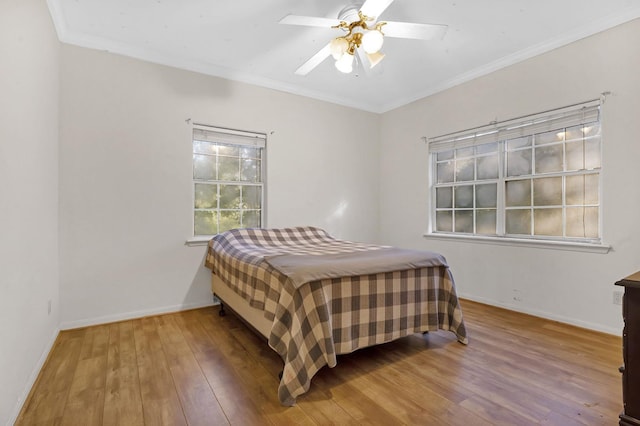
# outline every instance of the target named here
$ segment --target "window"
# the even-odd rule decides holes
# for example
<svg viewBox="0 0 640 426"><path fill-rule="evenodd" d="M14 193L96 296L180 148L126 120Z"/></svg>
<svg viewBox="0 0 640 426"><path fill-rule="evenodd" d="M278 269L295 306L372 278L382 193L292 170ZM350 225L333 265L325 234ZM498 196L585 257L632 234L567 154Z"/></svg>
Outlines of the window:
<svg viewBox="0 0 640 426"><path fill-rule="evenodd" d="M267 137L263 134L235 131L199 125L193 125L193 228L194 236L210 236L230 229L248 227L261 227L263 223L264 189L264 154Z"/></svg>
<svg viewBox="0 0 640 426"><path fill-rule="evenodd" d="M536 239L593 243L601 243L601 204L600 200L601 148L600 103L595 101L455 134L429 139L429 150L431 158L431 233L462 235Z"/></svg>

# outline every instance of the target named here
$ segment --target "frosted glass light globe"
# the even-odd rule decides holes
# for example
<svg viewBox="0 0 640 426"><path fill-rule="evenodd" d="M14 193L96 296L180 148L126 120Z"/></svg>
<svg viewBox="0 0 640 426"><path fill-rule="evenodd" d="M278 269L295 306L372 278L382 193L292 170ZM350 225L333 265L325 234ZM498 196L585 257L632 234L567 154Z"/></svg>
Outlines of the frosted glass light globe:
<svg viewBox="0 0 640 426"><path fill-rule="evenodd" d="M377 30L372 30L365 33L362 38L362 46L365 52L370 54L378 52L382 47L384 40L383 34Z"/></svg>
<svg viewBox="0 0 640 426"><path fill-rule="evenodd" d="M336 61L335 65L338 70L344 73L351 73L353 69L353 65L354 55L352 55L347 52L343 54L341 58Z"/></svg>
<svg viewBox="0 0 640 426"><path fill-rule="evenodd" d="M344 54L347 50L349 46L349 42L343 37L339 37L332 40L330 44L330 52L335 60L339 60Z"/></svg>

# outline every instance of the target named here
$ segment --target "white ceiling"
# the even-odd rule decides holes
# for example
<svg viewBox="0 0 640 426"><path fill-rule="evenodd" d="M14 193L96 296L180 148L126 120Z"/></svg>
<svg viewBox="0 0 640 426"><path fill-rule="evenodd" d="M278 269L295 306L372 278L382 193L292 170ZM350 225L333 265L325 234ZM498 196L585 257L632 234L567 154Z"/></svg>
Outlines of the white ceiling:
<svg viewBox="0 0 640 426"><path fill-rule="evenodd" d="M348 0L47 0L61 42L108 51L158 63L320 99L373 112L383 112L511 64L553 49L640 16L640 0L397 0L380 16L381 20L447 24L449 29L442 40L426 41L386 38L383 50L387 57L368 76L363 73L346 75L337 71L330 57L306 76L295 75L294 71L329 41L342 33L337 29L281 25L277 22L287 14L336 18Z"/></svg>

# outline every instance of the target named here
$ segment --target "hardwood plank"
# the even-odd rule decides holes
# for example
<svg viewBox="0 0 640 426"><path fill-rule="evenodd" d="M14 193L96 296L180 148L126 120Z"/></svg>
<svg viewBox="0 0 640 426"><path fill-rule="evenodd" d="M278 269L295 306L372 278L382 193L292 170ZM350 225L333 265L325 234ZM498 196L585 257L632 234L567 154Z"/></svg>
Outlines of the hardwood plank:
<svg viewBox="0 0 640 426"><path fill-rule="evenodd" d="M60 333L44 366L17 420L16 425L58 424L62 418L74 372L79 358L86 329L78 329L70 331L64 331Z"/></svg>
<svg viewBox="0 0 640 426"><path fill-rule="evenodd" d="M315 398L300 398L297 403L311 418L316 424L356 424L354 417L333 400L327 392L327 389L314 384L314 388L317 388ZM233 330L234 336L238 341L248 352L257 354L261 362L274 378L276 377L283 368L283 363L279 356L269 347L263 337L249 331L238 320L230 324L229 330Z"/></svg>
<svg viewBox="0 0 640 426"><path fill-rule="evenodd" d="M81 349L79 358L70 387L68 396L61 424L66 425L101 425L103 420L104 398L106 377L107 355L109 332L109 326L98 326L87 328Z"/></svg>
<svg viewBox="0 0 640 426"><path fill-rule="evenodd" d="M291 407L284 407L280 405L277 396L277 389L278 381L277 374L267 371L261 363L261 357L259 351L247 351L235 337L232 330L226 328L225 322L234 322L233 316L221 318L211 310L198 311L201 324L207 333L213 340L221 343L220 347L247 389L255 404L259 407L262 417L273 424L292 424L311 425L315 423L310 418L298 405ZM242 333L250 332L246 327L238 327L237 332Z"/></svg>
<svg viewBox="0 0 640 426"><path fill-rule="evenodd" d="M396 418L395 423L410 424L436 424L439 416L450 407L452 403L396 368L392 363L385 362L385 356L376 356L376 347L364 349L340 358L338 367L347 371L348 379L357 387L362 389L364 395L378 403L383 409Z"/></svg>
<svg viewBox="0 0 640 426"><path fill-rule="evenodd" d="M187 424L173 381L155 325L155 316L133 321L133 326L142 401L145 424L150 425L183 425Z"/></svg>
<svg viewBox="0 0 640 426"><path fill-rule="evenodd" d="M621 379L617 369L622 363L620 338L464 300L462 305L470 338L469 346L460 345L451 333L441 331L415 335L339 357L336 368L322 368L313 379L309 392L299 397L295 407L281 407L277 399L278 374L283 365L277 353L233 316L219 317L214 307L64 332L60 334L16 424L29 425L69 423L83 411L82 424L160 425L187 424L282 425L365 424L509 425L532 424L567 426L576 425L614 425L622 408Z"/></svg>
<svg viewBox="0 0 640 426"><path fill-rule="evenodd" d="M193 353L184 338L179 328L174 321L174 315L167 315L156 318L156 324L159 336L165 352L169 369L173 378L180 401L186 418L189 425L229 425L228 421L216 398Z"/></svg>
<svg viewBox="0 0 640 426"><path fill-rule="evenodd" d="M250 394L242 382L240 377L235 371L232 364L224 355L220 348L219 343L210 339L200 322L197 315L191 310L178 315L175 319L194 355L203 373L214 392L225 414L232 423L246 425L262 425L266 424Z"/></svg>
<svg viewBox="0 0 640 426"><path fill-rule="evenodd" d="M510 410L480 395L475 395L461 403L460 406L472 412L476 415L484 420L489 422L493 425L503 425L507 426L520 425L526 425L535 424L529 419L521 416L517 413Z"/></svg>
<svg viewBox="0 0 640 426"><path fill-rule="evenodd" d="M103 424L108 426L117 425L144 425L144 420L140 386L132 322L123 322L112 324L109 329L109 343L105 392Z"/></svg>

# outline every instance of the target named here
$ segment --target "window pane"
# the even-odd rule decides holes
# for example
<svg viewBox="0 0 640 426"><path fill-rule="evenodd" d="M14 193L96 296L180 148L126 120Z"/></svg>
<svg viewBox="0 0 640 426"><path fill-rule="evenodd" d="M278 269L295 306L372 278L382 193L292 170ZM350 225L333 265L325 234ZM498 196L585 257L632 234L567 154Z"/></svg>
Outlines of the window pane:
<svg viewBox="0 0 640 426"><path fill-rule="evenodd" d="M599 204L599 174L591 174L585 176L585 204Z"/></svg>
<svg viewBox="0 0 640 426"><path fill-rule="evenodd" d="M519 148L521 148L531 146L531 139L530 135L525 137L508 140L506 143L506 149L509 151Z"/></svg>
<svg viewBox="0 0 640 426"><path fill-rule="evenodd" d="M590 124L575 126L566 129L565 141L575 141L588 139L594 137L598 137L600 133L600 127L599 123L590 123Z"/></svg>
<svg viewBox="0 0 640 426"><path fill-rule="evenodd" d="M211 180L216 180L216 157L214 156L194 154L193 157L193 175L194 179Z"/></svg>
<svg viewBox="0 0 640 426"><path fill-rule="evenodd" d="M439 161L453 159L454 157L454 150L447 150L449 151L438 152L437 155L437 160Z"/></svg>
<svg viewBox="0 0 640 426"><path fill-rule="evenodd" d="M476 185L476 208L497 207L497 184L484 184L482 185Z"/></svg>
<svg viewBox="0 0 640 426"><path fill-rule="evenodd" d="M553 208L551 209L534 209L534 235L558 236L563 236L562 217L562 208Z"/></svg>
<svg viewBox="0 0 640 426"><path fill-rule="evenodd" d="M498 151L499 144L497 142L493 143L484 144L476 146L477 154L483 154L487 153L496 152Z"/></svg>
<svg viewBox="0 0 640 426"><path fill-rule="evenodd" d="M562 205L562 177L554 177L552 178L542 178L534 179L533 183L534 203L535 206L543 206Z"/></svg>
<svg viewBox="0 0 640 426"><path fill-rule="evenodd" d="M582 130L585 137L589 138L590 137L599 137L601 128L599 122L595 122L593 123L589 123L584 125Z"/></svg>
<svg viewBox="0 0 640 426"><path fill-rule="evenodd" d="M553 131L537 134L534 136L535 144L538 145L560 142L564 141L565 133L564 129L559 129Z"/></svg>
<svg viewBox="0 0 640 426"><path fill-rule="evenodd" d="M436 231L451 232L452 230L453 222L452 215L452 211L437 211L436 214Z"/></svg>
<svg viewBox="0 0 640 426"><path fill-rule="evenodd" d="M586 153L584 149L584 143L581 141L577 142L570 142L566 144L566 155L567 171L580 170L584 170L585 159Z"/></svg>
<svg viewBox="0 0 640 426"><path fill-rule="evenodd" d="M579 129L571 132L571 137L572 141L566 144L567 166L567 170L581 170L585 169L590 170L596 169L601 167L601 160L600 139L596 136L599 132L599 126L587 126L583 127L577 127L572 129Z"/></svg>
<svg viewBox="0 0 640 426"><path fill-rule="evenodd" d="M217 145L210 142L201 141L193 140L193 152L199 154L203 154L216 155L217 151Z"/></svg>
<svg viewBox="0 0 640 426"><path fill-rule="evenodd" d="M261 208L261 188L256 186L244 186L242 190L243 200L242 206L244 209L248 209L252 210Z"/></svg>
<svg viewBox="0 0 640 426"><path fill-rule="evenodd" d="M481 157L477 158L477 177L480 181L480 179L494 179L498 178L499 174L499 165L498 154L489 156Z"/></svg>
<svg viewBox="0 0 640 426"><path fill-rule="evenodd" d="M260 217L261 216L260 211L252 210L243 211L242 220L242 226L246 228L249 227L253 227L253 228L261 226L261 222Z"/></svg>
<svg viewBox="0 0 640 426"><path fill-rule="evenodd" d="M461 148L456 150L456 158L470 157L474 155L474 147L468 147L466 148Z"/></svg>
<svg viewBox="0 0 640 426"><path fill-rule="evenodd" d="M516 176L527 175L531 174L532 170L532 153L530 149L508 152L507 153L507 176Z"/></svg>
<svg viewBox="0 0 640 426"><path fill-rule="evenodd" d="M453 188L451 187L445 187L441 188L436 188L436 208L440 209L441 208L452 208Z"/></svg>
<svg viewBox="0 0 640 426"><path fill-rule="evenodd" d="M213 235L218 233L217 224L217 211L194 211L194 235Z"/></svg>
<svg viewBox="0 0 640 426"><path fill-rule="evenodd" d="M469 181L474 179L474 159L468 159L464 160L456 160L456 181L460 182L461 181Z"/></svg>
<svg viewBox="0 0 640 426"><path fill-rule="evenodd" d="M195 183L194 208L199 209L211 209L217 207L217 184L205 184Z"/></svg>
<svg viewBox="0 0 640 426"><path fill-rule="evenodd" d="M251 182L259 182L261 174L260 167L260 160L256 159L243 159L241 165L242 166L241 173L241 180Z"/></svg>
<svg viewBox="0 0 640 426"><path fill-rule="evenodd" d="M566 209L567 228L566 232L568 237L593 238L597 238L599 235L599 228L598 207L570 207Z"/></svg>
<svg viewBox="0 0 640 426"><path fill-rule="evenodd" d="M218 156L219 166L219 180L228 181L239 181L240 159L237 157L232 157Z"/></svg>
<svg viewBox="0 0 640 426"><path fill-rule="evenodd" d="M220 209L235 209L240 208L240 185L220 185Z"/></svg>
<svg viewBox="0 0 640 426"><path fill-rule="evenodd" d="M527 179L528 180L524 180L506 181L506 206L510 207L521 206L527 206L531 205L531 180Z"/></svg>
<svg viewBox="0 0 640 426"><path fill-rule="evenodd" d="M240 151L241 147L234 145L227 145L221 144L219 145L218 146L218 151L219 155L226 156L239 157L240 155Z"/></svg>
<svg viewBox="0 0 640 426"><path fill-rule="evenodd" d="M473 233L473 211L455 211L455 232L469 233Z"/></svg>
<svg viewBox="0 0 640 426"><path fill-rule="evenodd" d="M476 215L476 233L486 235L496 235L496 209L490 210L477 210Z"/></svg>
<svg viewBox="0 0 640 426"><path fill-rule="evenodd" d="M574 176L566 176L566 205L598 204L599 194L599 176L595 174L594 175Z"/></svg>
<svg viewBox="0 0 640 426"><path fill-rule="evenodd" d="M506 232L508 234L531 235L531 211L528 209L518 209L516 210L507 210L505 218Z"/></svg>
<svg viewBox="0 0 640 426"><path fill-rule="evenodd" d="M242 147L240 150L240 156L245 159L259 159L260 157L260 148Z"/></svg>
<svg viewBox="0 0 640 426"><path fill-rule="evenodd" d="M455 208L469 208L473 207L473 185L465 185L463 186L457 186L455 189Z"/></svg>
<svg viewBox="0 0 640 426"><path fill-rule="evenodd" d="M563 170L563 145L552 145L536 148L535 153L535 173L541 173L558 172Z"/></svg>
<svg viewBox="0 0 640 426"><path fill-rule="evenodd" d="M583 126L581 125L579 126L575 126L567 128L565 132L565 141L567 142L580 140L580 142L583 138L583 130L582 132Z"/></svg>
<svg viewBox="0 0 640 426"><path fill-rule="evenodd" d="M230 211L220 211L220 215L219 232L223 232L232 229L236 229L241 227L240 212L236 210Z"/></svg>
<svg viewBox="0 0 640 426"><path fill-rule="evenodd" d="M437 163L437 183L448 183L453 182L454 178L454 172L453 161L443 163Z"/></svg>
<svg viewBox="0 0 640 426"><path fill-rule="evenodd" d="M601 167L600 142L597 138L596 140L589 140L585 142L585 169L590 170L596 169Z"/></svg>

